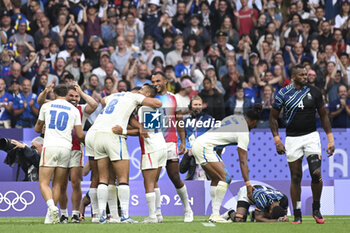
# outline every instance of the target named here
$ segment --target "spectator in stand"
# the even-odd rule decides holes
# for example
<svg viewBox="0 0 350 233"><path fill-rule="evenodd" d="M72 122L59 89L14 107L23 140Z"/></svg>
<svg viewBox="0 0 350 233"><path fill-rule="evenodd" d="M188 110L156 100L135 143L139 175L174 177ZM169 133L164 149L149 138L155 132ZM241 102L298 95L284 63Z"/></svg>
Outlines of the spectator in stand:
<svg viewBox="0 0 350 233"><path fill-rule="evenodd" d="M68 63L65 68L65 70L70 72L73 76L74 77L74 81L77 82L80 80L80 68L82 64L81 60L81 56L82 52L79 50L74 50L71 54L71 56Z"/></svg>
<svg viewBox="0 0 350 233"><path fill-rule="evenodd" d="M242 7L239 11L234 11L234 14L236 18L235 20L235 24L238 31L239 37L240 37L244 34L249 34L251 29L256 25L258 16L258 12L257 11L253 9L248 7L248 0L240 0Z"/></svg>
<svg viewBox="0 0 350 233"><path fill-rule="evenodd" d="M83 90L87 88L88 80L92 73L92 69L93 69L92 65L92 61L88 59L86 59L82 64L81 70L80 79L78 82L79 85L81 86Z"/></svg>
<svg viewBox="0 0 350 233"><path fill-rule="evenodd" d="M103 88L103 89L100 94L101 96L101 98L103 98L110 95L111 94L116 93L116 89L118 81L119 80L117 80L112 77L106 77L105 82Z"/></svg>
<svg viewBox="0 0 350 233"><path fill-rule="evenodd" d="M274 22L278 29L279 28L283 20L282 15L278 14L278 12L276 10L276 6L274 2L275 1L269 1L267 5L267 9L264 14L265 14L267 18L266 17L266 21L267 23Z"/></svg>
<svg viewBox="0 0 350 233"><path fill-rule="evenodd" d="M188 49L184 49L182 52L182 62L175 66L175 74L177 78L179 78L185 75L191 75L191 70L193 66L190 61L191 61L191 54L189 50Z"/></svg>
<svg viewBox="0 0 350 233"><path fill-rule="evenodd" d="M168 53L174 50L173 41L173 35L170 33L167 32L165 33L163 39L164 37L163 43L159 50L164 54L164 57L166 57Z"/></svg>
<svg viewBox="0 0 350 233"><path fill-rule="evenodd" d="M241 115L245 114L248 110L248 109L252 107L253 105L250 99L244 96L244 90L242 86L237 86L236 90L234 95L233 95L226 101L225 106L226 115L233 115L231 114Z"/></svg>
<svg viewBox="0 0 350 233"><path fill-rule="evenodd" d="M132 31L127 30L126 33L126 44L128 49L133 52L139 52L140 50L139 46L135 45L135 33Z"/></svg>
<svg viewBox="0 0 350 233"><path fill-rule="evenodd" d="M219 73L219 68L224 65L225 65L225 61L224 57L221 56L219 48L215 45L212 45L209 50L207 54L207 59L208 63L214 66L215 72Z"/></svg>
<svg viewBox="0 0 350 233"><path fill-rule="evenodd" d="M35 47L37 48L41 48L42 46L42 38L45 36L47 36L51 38L51 40L57 42L55 43L63 44L63 38L61 37L59 37L58 33L57 33L50 29L50 21L48 17L44 16L40 18L40 26L39 30L35 32L34 36L35 42Z"/></svg>
<svg viewBox="0 0 350 233"><path fill-rule="evenodd" d="M211 34L213 39L215 36L216 31L220 28L223 22L225 17L228 16L230 17L232 25L234 25L234 20L233 11L230 4L228 4L226 0L219 0L219 1L217 5L217 1L212 1L212 3L210 10L210 18ZM213 6L214 4L214 7L211 7Z"/></svg>
<svg viewBox="0 0 350 233"><path fill-rule="evenodd" d="M227 35L227 37L226 42L231 45L236 46L239 40L239 36L238 33L235 28L234 29L231 20L232 19L228 16L225 16L223 20L222 26L221 27L219 31L225 32Z"/></svg>
<svg viewBox="0 0 350 233"><path fill-rule="evenodd" d="M135 87L141 87L145 84L151 84L151 82L148 78L150 73L149 70L149 69L146 64L142 64L138 65L138 63L136 59L135 61L131 67L126 77L126 79L129 83L130 81L131 89L132 89Z"/></svg>
<svg viewBox="0 0 350 233"><path fill-rule="evenodd" d="M14 33L15 35L15 29L12 27L11 22L10 12L6 10L2 10L4 11L1 11L0 22L3 31L6 35L6 42ZM2 42L4 44L5 44L3 39ZM0 51L1 53L1 49Z"/></svg>
<svg viewBox="0 0 350 233"><path fill-rule="evenodd" d="M34 51L30 51L27 58L27 63L23 66L22 67L22 73L24 78L31 80L37 73L37 69L39 68L37 63L38 61L38 54Z"/></svg>
<svg viewBox="0 0 350 233"><path fill-rule="evenodd" d="M117 72L121 74L123 72L124 68L127 63L129 58L132 54L132 52L127 48L125 38L124 36L118 36L117 39L117 48L115 52L111 55L111 61L113 64Z"/></svg>
<svg viewBox="0 0 350 233"><path fill-rule="evenodd" d="M100 67L94 69L92 72L94 74L99 78L99 87L102 86L103 86L105 77L108 76L117 76L118 78L118 72L114 70L114 66L112 62L110 60L110 55L108 51L102 51L100 54Z"/></svg>
<svg viewBox="0 0 350 233"><path fill-rule="evenodd" d="M345 85L339 85L337 91L338 97L330 103L330 118L332 123L332 127L335 128L349 128L350 126L350 100L347 96L348 87Z"/></svg>
<svg viewBox="0 0 350 233"><path fill-rule="evenodd" d="M34 93L38 96L39 96L41 92L45 90L45 89L48 84L48 75L44 73L40 76L36 76L35 79L32 89L33 93Z"/></svg>
<svg viewBox="0 0 350 233"><path fill-rule="evenodd" d="M172 24L171 18L170 18L168 14L166 14L166 13L162 15L158 24L156 28L153 29L153 34L156 41L161 46L163 46L164 42L164 36L165 34L169 34L173 36L171 37L175 37L178 34L175 27Z"/></svg>
<svg viewBox="0 0 350 233"><path fill-rule="evenodd" d="M274 93L274 88L270 85L268 84L263 87L262 97L259 102L261 103L262 107L263 108L260 116L260 120L258 121L257 128L269 128L270 124L269 123L269 118L271 109L273 104L274 98L273 99Z"/></svg>
<svg viewBox="0 0 350 233"><path fill-rule="evenodd" d="M339 29L342 31L343 29L347 29L348 27L349 22L350 18L350 4L347 0L343 0L342 2L341 0L341 7L339 12L340 13L336 15L334 20L335 22L335 23L334 27Z"/></svg>
<svg viewBox="0 0 350 233"><path fill-rule="evenodd" d="M13 105L13 97L10 93L6 92L6 85L4 80L2 79L0 79L0 128L11 128L11 117Z"/></svg>
<svg viewBox="0 0 350 233"><path fill-rule="evenodd" d="M217 120L222 120L225 116L225 105L223 95L216 90L218 89L214 88L214 84L210 78L206 77L203 81L203 89L199 94L199 95L203 100L205 108L204 111L208 114L210 115Z"/></svg>
<svg viewBox="0 0 350 233"><path fill-rule="evenodd" d="M75 36L71 35L67 35L65 39L65 50L61 50L58 54L57 58L63 58L66 62L69 57L70 57L72 52L77 48L77 44ZM81 58L83 62L85 59L85 57L83 53Z"/></svg>
<svg viewBox="0 0 350 233"><path fill-rule="evenodd" d="M94 2L90 1L88 4L87 8L83 6L83 21L86 25L85 30L85 38L89 41L90 37L95 35L101 37L101 29L100 25L104 22L106 21L107 17L106 11L104 12L103 17L99 17L98 14L97 7L98 7Z"/></svg>
<svg viewBox="0 0 350 233"><path fill-rule="evenodd" d="M183 34L184 40L186 41L190 35L196 35L198 44L201 49L205 49L208 45L210 45L211 38L209 33L206 28L202 27L200 23L201 17L200 19L200 15L196 14L191 15L190 24L184 29Z"/></svg>
<svg viewBox="0 0 350 233"><path fill-rule="evenodd" d="M176 101L178 106L182 112L184 114L188 113L188 107L190 103L190 99L189 95L193 92L192 87L195 85L190 81L190 77L189 76L185 76L184 75L183 80L181 83L181 88L179 92L175 94Z"/></svg>
<svg viewBox="0 0 350 233"><path fill-rule="evenodd" d="M197 36L193 34L194 35L190 35L187 39L186 47L187 47L191 54L191 58L192 56L194 59L194 60L202 58L204 56L204 52L203 51L200 47L197 40Z"/></svg>
<svg viewBox="0 0 350 233"><path fill-rule="evenodd" d="M175 75L175 71L173 66L169 65L168 64L165 68L165 72L164 72L167 79L167 88L168 92L170 92L174 94L179 92L181 88L180 78L179 80Z"/></svg>
<svg viewBox="0 0 350 233"><path fill-rule="evenodd" d="M174 39L174 43L175 49L167 54L166 57L166 63L167 65L171 65L175 67L178 64L182 62L182 53L184 46L184 40L182 36L176 36Z"/></svg>
<svg viewBox="0 0 350 233"><path fill-rule="evenodd" d="M29 24L26 18L22 15L18 15L18 17L16 20L16 24L14 28L18 31L8 39L10 40L8 41L24 41L24 40L30 44L35 48L35 42L32 36L26 33L26 31L30 31Z"/></svg>
<svg viewBox="0 0 350 233"><path fill-rule="evenodd" d="M218 31L216 34L217 43L214 44L218 49L221 57L224 57L227 52L230 51L234 50L234 48L231 44L227 43L227 39L228 35L226 32L222 31Z"/></svg>
<svg viewBox="0 0 350 233"><path fill-rule="evenodd" d="M183 32L189 20L189 16L186 12L186 3L182 0L178 0L177 5L177 10L175 15L173 16L172 21L172 25L174 25L176 29L177 29L181 32Z"/></svg>
<svg viewBox="0 0 350 233"><path fill-rule="evenodd" d="M145 9L143 15L142 13L141 19L144 23L144 35L147 36L151 36L155 35L153 33L159 22L161 17L162 13L159 9L159 0L150 0L147 5ZM141 43L142 40L138 41ZM140 39L142 39L141 36Z"/></svg>
<svg viewBox="0 0 350 233"><path fill-rule="evenodd" d="M342 52L339 56L339 58L342 64L346 70L348 77L350 77L350 69L349 58L349 54L345 52Z"/></svg>
<svg viewBox="0 0 350 233"><path fill-rule="evenodd" d="M325 49L325 46L328 44L332 44L333 40L334 40L333 37L331 29L331 26L329 22L327 21L323 21L321 24L319 35L317 38L319 42L320 46L321 49Z"/></svg>
<svg viewBox="0 0 350 233"><path fill-rule="evenodd" d="M150 70L154 70L154 66L152 64L154 57L159 56L163 61L164 63L164 55L159 51L154 49L154 42L153 37L149 36L146 36L145 35L143 47L144 45L144 50L140 52L143 60L147 65Z"/></svg>
<svg viewBox="0 0 350 233"><path fill-rule="evenodd" d="M89 83L88 81L87 88L83 91L90 96L97 96L95 95L99 93L99 87L98 89L99 83L99 79L97 75L93 74L89 77ZM100 101L100 97L98 101L96 100L99 104Z"/></svg>
<svg viewBox="0 0 350 233"><path fill-rule="evenodd" d="M233 60L227 60L226 63L227 70L227 74L226 74L221 77L221 81L223 86L225 90L224 100L227 101L235 92L237 86L240 82L239 74L236 68L235 61Z"/></svg>
<svg viewBox="0 0 350 233"><path fill-rule="evenodd" d="M88 59L93 62L92 63L93 68L95 68L99 67L99 59L101 51L100 49L103 45L103 42L101 38L97 36L91 36L88 43L88 47L87 45L84 50L84 54L86 57L86 59Z"/></svg>
<svg viewBox="0 0 350 233"><path fill-rule="evenodd" d="M37 100L37 95L31 92L32 88L30 80L24 79L21 85L22 89L21 93L15 97L13 107L13 114L16 118L17 116L16 128L33 128L35 124L37 116L38 116L40 106L38 105Z"/></svg>
<svg viewBox="0 0 350 233"><path fill-rule="evenodd" d="M4 80L6 84L7 87L10 87L12 81L17 80L21 85L24 80L24 79L21 75L21 65L19 63L15 62L14 62L11 67L11 71L10 75L5 77Z"/></svg>
<svg viewBox="0 0 350 233"><path fill-rule="evenodd" d="M108 43L114 39L115 39L117 35L116 33L117 15L114 11L113 13L108 13L107 18L107 24L106 24L101 27L101 31L102 37L104 44L109 45Z"/></svg>
<svg viewBox="0 0 350 233"><path fill-rule="evenodd" d="M344 52L350 51L350 47L348 50L349 45L347 45L343 38L342 31L342 30L337 28L333 30L333 36L334 40L332 44L333 50L339 57L341 53ZM348 4L350 4L349 2Z"/></svg>
<svg viewBox="0 0 350 233"><path fill-rule="evenodd" d="M164 72L164 67L163 60L158 56L154 58L152 62L152 64L154 67L154 68L151 72L151 73L158 72L156 71Z"/></svg>
<svg viewBox="0 0 350 233"><path fill-rule="evenodd" d="M131 89L128 88L128 83L124 80L120 80L118 83L117 88L117 92L125 92Z"/></svg>
<svg viewBox="0 0 350 233"><path fill-rule="evenodd" d="M258 90L258 88L254 74L250 76L249 75L246 81L247 82L243 82L244 92L245 97L249 99L252 103L253 104L257 102L257 99L259 95Z"/></svg>
<svg viewBox="0 0 350 233"><path fill-rule="evenodd" d="M135 39L134 44L137 46L141 46L142 44L143 38L145 34L144 31L144 25L142 21L138 18L136 18L134 14L130 12L129 12L126 17L126 23L124 27L124 30L125 32L130 31L134 32L134 35ZM154 31L154 28L153 29Z"/></svg>

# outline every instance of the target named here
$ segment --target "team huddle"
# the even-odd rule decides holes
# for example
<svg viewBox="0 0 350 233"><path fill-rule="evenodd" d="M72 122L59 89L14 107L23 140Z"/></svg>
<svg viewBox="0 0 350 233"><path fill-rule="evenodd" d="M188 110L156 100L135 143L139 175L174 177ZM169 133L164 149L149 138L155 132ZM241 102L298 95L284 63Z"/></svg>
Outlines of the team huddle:
<svg viewBox="0 0 350 233"><path fill-rule="evenodd" d="M139 136L141 151L141 168L144 179L145 194L150 215L144 219L142 223L159 223L163 221L161 209L161 192L157 182L162 168L165 167L168 175L175 187L184 207L184 222L193 222L193 212L188 200L187 187L179 177L179 155L187 152L185 144L185 129L179 124L170 124L165 128L144 128L144 112L154 112L171 122L182 121L182 112L177 106L175 96L166 90L167 80L163 72L157 72L152 75L152 85L145 84L142 88L131 91L111 94L102 100L103 109L85 136L82 126L87 116L95 111L97 104L91 97L83 93L78 85L71 87L60 85L54 87L55 100L46 103L46 95L53 89L51 85L39 96L38 103L42 105L35 128L38 133L45 129L44 146L40 161L39 184L48 208L45 220L45 224L68 223L67 198L66 192L69 174L73 189L72 200L73 208L71 222L79 222L79 209L81 197L82 164L83 148L81 143L85 143L85 155L89 157L89 165L92 173L89 193L92 210L92 222L101 223L137 223L129 215L130 188L129 183L129 159L126 136ZM288 199L286 195L277 190L262 186L252 185L249 178L248 158L249 131L257 125L262 109L261 104L256 104L243 115L232 115L223 119L220 126L216 126L191 141L190 154L194 156L196 163L201 166L211 181L210 192L212 203L212 213L208 221L218 223L246 221L249 205L256 205L255 220L260 222L289 221L287 217ZM328 137L329 143L326 149L330 157L334 151L334 141L329 123L319 91L306 85L305 68L297 66L292 71L292 83L279 91L270 116L271 130L273 134L277 152L286 154L292 177L291 195L294 212L294 224L302 223L300 195L300 173L303 155L307 158L312 179L313 205L313 215L317 223L325 223L320 211L320 198L322 189L321 166L321 152L319 138L314 121L316 109L320 115L323 127ZM231 181L231 177L221 158L222 148L229 145L237 145L240 167L245 186L239 190L236 210L232 209L221 215L219 211L228 187ZM287 122L287 131L286 148L278 137L277 117L283 108ZM307 127L300 125L300 120L308 118ZM78 105L80 97L86 101L86 105ZM58 202L60 206L61 218L57 206ZM107 216L107 206L111 214ZM49 185L52 177L52 190ZM121 212L118 211L118 200ZM181 142L177 143L178 137Z"/></svg>

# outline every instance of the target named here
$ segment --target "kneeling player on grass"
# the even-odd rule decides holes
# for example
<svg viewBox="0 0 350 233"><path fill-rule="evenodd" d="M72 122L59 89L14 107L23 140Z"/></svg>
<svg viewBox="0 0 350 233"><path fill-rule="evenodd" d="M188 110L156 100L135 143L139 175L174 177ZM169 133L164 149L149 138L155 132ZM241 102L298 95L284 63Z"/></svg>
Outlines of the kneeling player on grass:
<svg viewBox="0 0 350 233"><path fill-rule="evenodd" d="M249 173L247 161L247 153L249 141L249 131L256 126L259 119L262 108L261 104L255 104L253 108L249 110L245 116L237 115L232 115L223 119L220 127L213 128L197 138L193 143L192 150L194 156L197 164L200 164L211 179L210 193L212 201L212 214L209 219L210 222L227 223L227 220L220 216L219 211L227 189L231 181L231 177L228 173L222 160L213 149L218 146L224 146L236 144L238 148L238 152L242 176L246 184L248 196L252 198L252 187L249 180Z"/></svg>
<svg viewBox="0 0 350 233"><path fill-rule="evenodd" d="M237 203L236 212L232 209L228 211L221 216L226 219L230 219L234 222L246 222L248 210L250 205L255 205L256 209L254 213L256 222L287 222L289 221L286 215L288 207L288 199L286 195L277 190L266 187L267 186L254 185L253 196L253 200L249 199L247 192L246 186L241 187L238 193L237 198Z"/></svg>

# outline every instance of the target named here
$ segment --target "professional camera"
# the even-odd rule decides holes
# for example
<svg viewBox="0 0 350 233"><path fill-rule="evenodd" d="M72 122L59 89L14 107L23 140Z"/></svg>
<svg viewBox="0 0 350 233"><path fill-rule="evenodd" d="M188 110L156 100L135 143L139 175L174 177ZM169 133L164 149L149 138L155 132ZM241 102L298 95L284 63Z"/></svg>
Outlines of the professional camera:
<svg viewBox="0 0 350 233"><path fill-rule="evenodd" d="M11 143L11 139L7 138L0 138L0 150L2 150L6 152L8 152L14 148L15 146L15 145Z"/></svg>
<svg viewBox="0 0 350 233"><path fill-rule="evenodd" d="M25 174L25 178L24 181L38 181L38 172L39 162L33 162L40 160L40 153L36 152L35 147L25 147L24 149L18 148L14 149L16 145L11 142L11 139L7 138L0 138L0 150L7 152L7 156L3 162L13 168L17 162L18 166L16 178L16 182L18 180L19 172L19 168L21 168Z"/></svg>

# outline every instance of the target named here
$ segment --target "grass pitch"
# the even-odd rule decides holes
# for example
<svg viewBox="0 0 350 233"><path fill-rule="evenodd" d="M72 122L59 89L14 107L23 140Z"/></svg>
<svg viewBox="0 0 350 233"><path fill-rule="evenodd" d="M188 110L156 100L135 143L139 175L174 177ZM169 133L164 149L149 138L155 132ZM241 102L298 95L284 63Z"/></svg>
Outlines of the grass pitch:
<svg viewBox="0 0 350 233"><path fill-rule="evenodd" d="M273 233L295 232L300 233L320 233L324 232L331 233L346 233L350 232L350 216L325 216L326 222L322 225L316 224L314 220L311 216L303 216L303 223L300 225L293 225L290 223L254 223L250 222L244 223L213 224L207 222L208 217L204 216L196 216L193 223L183 223L183 217L164 217L164 222L159 224L102 224L92 224L90 217L85 220L87 221L77 224L68 223L70 224L44 225L44 218L40 217L6 217L0 218L0 231L6 233L10 232L21 233L27 232L34 233L58 233L62 232L66 233L70 232L79 233L100 232L105 233L110 232L117 233L122 232L131 233L138 232L147 233L170 232L183 233L188 232L192 233L199 232L212 232L219 233L228 232L232 233L236 232ZM144 217L135 217L135 220L142 221Z"/></svg>

